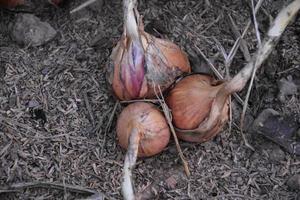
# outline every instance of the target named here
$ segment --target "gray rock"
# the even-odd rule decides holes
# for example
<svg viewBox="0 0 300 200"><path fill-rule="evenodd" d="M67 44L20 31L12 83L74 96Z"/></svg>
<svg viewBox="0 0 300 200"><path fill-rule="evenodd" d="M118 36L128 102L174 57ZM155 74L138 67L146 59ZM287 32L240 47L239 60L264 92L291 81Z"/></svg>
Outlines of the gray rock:
<svg viewBox="0 0 300 200"><path fill-rule="evenodd" d="M293 116L283 116L278 112L272 109L264 109L254 121L250 129L251 133L257 133L262 135L281 146L287 151L292 154L300 155L300 142L295 139L296 134L298 129L300 125Z"/></svg>
<svg viewBox="0 0 300 200"><path fill-rule="evenodd" d="M282 150L277 146L275 147L272 148L274 149L270 149L269 156L270 156L270 160L274 162L279 162L284 161L285 157L285 154L283 150Z"/></svg>
<svg viewBox="0 0 300 200"><path fill-rule="evenodd" d="M16 18L15 22L16 23L12 24L11 31L11 35L14 40L19 44L21 45L32 46L38 46L42 45L51 40L55 37L57 33L55 29L48 23L47 22L43 22L37 17L31 14L19 14Z"/></svg>
<svg viewBox="0 0 300 200"><path fill-rule="evenodd" d="M296 174L292 176L288 179L287 183L286 183L289 188L293 190L300 190L300 174Z"/></svg>
<svg viewBox="0 0 300 200"><path fill-rule="evenodd" d="M282 103L285 103L286 99L286 96L291 95L293 95L297 93L298 86L297 88L297 86L294 82L291 76L286 77L288 78L283 78L279 80L278 85L279 89L278 98Z"/></svg>

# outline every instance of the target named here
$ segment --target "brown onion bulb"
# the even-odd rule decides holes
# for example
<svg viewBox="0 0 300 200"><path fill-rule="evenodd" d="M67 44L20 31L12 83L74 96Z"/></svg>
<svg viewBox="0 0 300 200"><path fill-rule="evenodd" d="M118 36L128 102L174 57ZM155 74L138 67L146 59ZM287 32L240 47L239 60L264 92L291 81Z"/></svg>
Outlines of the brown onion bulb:
<svg viewBox="0 0 300 200"><path fill-rule="evenodd" d="M24 4L24 0L0 0L0 6L3 7L9 8L13 8L17 6L22 5Z"/></svg>
<svg viewBox="0 0 300 200"><path fill-rule="evenodd" d="M133 103L124 108L119 117L117 121L117 135L120 146L127 149L130 135L134 128L139 130L140 138L138 148L138 157L145 157L152 156L161 152L167 145L169 141L170 137L170 133L168 125L165 119L163 114L151 103L137 102L138 103Z"/></svg>
<svg viewBox="0 0 300 200"><path fill-rule="evenodd" d="M174 82L175 78L181 75L185 72L191 72L190 65L187 54L176 45L170 41L157 38L145 32L141 21L138 14L134 0L124 0L124 31L120 40L116 46L112 51L108 66L108 80L115 94L119 99L124 100L138 99L147 97L150 98L155 96L154 87L159 86L162 92Z"/></svg>
<svg viewBox="0 0 300 200"><path fill-rule="evenodd" d="M218 121L210 127L206 127L206 131L200 131L196 129L201 126L201 125L209 116L212 106L219 106L214 103L216 96L219 92L223 85L220 81L217 81L212 77L208 75L198 74L194 74L184 78L178 82L168 95L166 101L168 105L171 110L173 118L173 122L176 128L177 128L176 132L179 138L186 141L193 142L204 142L212 138L219 132L220 132L223 126L228 119L228 115L229 107L227 102L223 108ZM228 98L226 95L227 101L228 102Z"/></svg>

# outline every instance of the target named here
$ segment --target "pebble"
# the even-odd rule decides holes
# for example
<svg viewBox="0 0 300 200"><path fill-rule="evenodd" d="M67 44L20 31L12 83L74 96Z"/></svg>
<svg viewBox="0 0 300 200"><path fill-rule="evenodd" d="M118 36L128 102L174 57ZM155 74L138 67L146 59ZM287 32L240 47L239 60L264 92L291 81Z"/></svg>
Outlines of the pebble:
<svg viewBox="0 0 300 200"><path fill-rule="evenodd" d="M286 184L287 184L288 187L292 190L300 190L300 174L296 174L292 176L288 179L288 180Z"/></svg>
<svg viewBox="0 0 300 200"><path fill-rule="evenodd" d="M31 14L18 14L15 21L11 26L11 35L13 39L14 40L20 45L30 46L34 46L34 47L42 45L51 40L55 37L57 33L55 29L48 23L47 22L43 22L37 17Z"/></svg>
<svg viewBox="0 0 300 200"><path fill-rule="evenodd" d="M284 161L285 157L285 154L283 150L278 146L274 147L270 150L269 155L270 160L274 162L279 162Z"/></svg>
<svg viewBox="0 0 300 200"><path fill-rule="evenodd" d="M282 104L286 102L286 96L291 95L295 95L297 93L298 87L294 82L292 76L288 76L287 78L283 78L279 80L278 85L279 89L278 98Z"/></svg>
<svg viewBox="0 0 300 200"><path fill-rule="evenodd" d="M300 125L295 120L292 116L283 116L278 112L272 109L264 109L254 121L250 129L251 132L260 134L277 144L283 147L287 151L292 154L300 155L300 143L295 138L298 129Z"/></svg>

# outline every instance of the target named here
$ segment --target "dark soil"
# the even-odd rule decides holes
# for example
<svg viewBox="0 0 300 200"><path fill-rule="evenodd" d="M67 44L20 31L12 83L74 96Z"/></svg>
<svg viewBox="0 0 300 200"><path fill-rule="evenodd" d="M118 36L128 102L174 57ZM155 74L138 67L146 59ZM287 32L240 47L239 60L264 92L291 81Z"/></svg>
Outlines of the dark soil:
<svg viewBox="0 0 300 200"><path fill-rule="evenodd" d="M116 101L107 86L105 76L105 67L112 48L118 40L122 32L122 1L104 1L102 7L89 7L71 16L68 11L85 1L74 0L59 8L40 5L33 13L58 31L57 37L41 47L21 47L10 38L9 25L14 19L17 12L0 9L0 184L2 189L16 183L42 181L79 186L104 193L108 199L121 199L120 181L125 151L118 146L115 131L115 116L110 130L105 135L105 131ZM146 191L152 188L152 199L300 199L300 188L292 190L286 183L289 177L300 172L300 158L286 153L277 145L254 133L245 132L248 141L255 148L254 152L246 147L239 130L241 107L234 99L233 120L231 133L227 127L214 140L201 144L180 142L191 171L191 178L186 178L173 140L161 154L147 159L139 159L134 174L137 191ZM211 1L209 6L202 0L145 0L139 2L139 9L144 18L146 30L154 35L170 39L186 50L190 57L195 71L205 63L196 48L200 48L215 65L221 74L225 75L224 60L216 44L216 40L220 42L228 54L236 39L229 25L228 14L232 17L241 33L250 18L250 1L226 1L221 0ZM300 106L299 93L288 95L283 103L277 98L279 91L278 82L281 78L292 77L299 90L300 76L300 17L298 16L288 28L270 57L257 74L249 103L250 110L247 119L248 123L266 108L272 108L281 113L300 119ZM24 188L16 192L0 190L0 199L73 199L86 197L70 190L49 187L37 188ZM262 38L267 31L271 17L275 17L285 1L277 0L266 0L257 16ZM251 54L257 49L257 40L252 25L244 39ZM234 75L246 62L242 52L238 50L230 69L230 74ZM122 110L118 105L116 115ZM239 95L244 98L245 90ZM34 109L28 105L34 103Z"/></svg>

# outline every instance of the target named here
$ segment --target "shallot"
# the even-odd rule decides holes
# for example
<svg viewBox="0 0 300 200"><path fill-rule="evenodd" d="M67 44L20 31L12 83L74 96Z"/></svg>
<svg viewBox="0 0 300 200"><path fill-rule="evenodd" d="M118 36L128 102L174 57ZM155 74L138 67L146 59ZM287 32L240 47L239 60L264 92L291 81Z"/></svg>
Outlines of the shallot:
<svg viewBox="0 0 300 200"><path fill-rule="evenodd" d="M134 193L132 180L131 175L137 159L137 157L147 157L152 156L161 152L167 145L169 141L170 137L170 131L164 115L156 108L154 104L141 102L137 102L129 105L122 111L118 119L117 124L117 133L118 139L120 146L127 149L126 158L125 156L123 175L122 188L122 192L125 199L134 199Z"/></svg>
<svg viewBox="0 0 300 200"><path fill-rule="evenodd" d="M220 117L221 120L216 124L214 126L210 127L204 131L198 131L197 129L200 124L207 118L210 112L211 107L214 101L219 90L223 87L224 83L220 81L217 81L211 76L203 74L195 74L182 78L184 79L180 80L170 92L166 100L168 105L172 109L173 122L178 131L176 131L178 138L192 142L204 142L210 139L216 135L220 130L228 119L229 109L228 103L224 106Z"/></svg>
<svg viewBox="0 0 300 200"><path fill-rule="evenodd" d="M155 97L155 87L160 86L161 90L164 90L170 86L175 80L175 78L181 75L185 72L191 72L189 61L185 52L180 49L177 45L167 40L157 38L145 32L142 21L136 7L137 7L137 0L124 0L124 31L120 40L112 51L108 66L108 80L115 94L119 99L124 100L138 99L148 97Z"/></svg>

